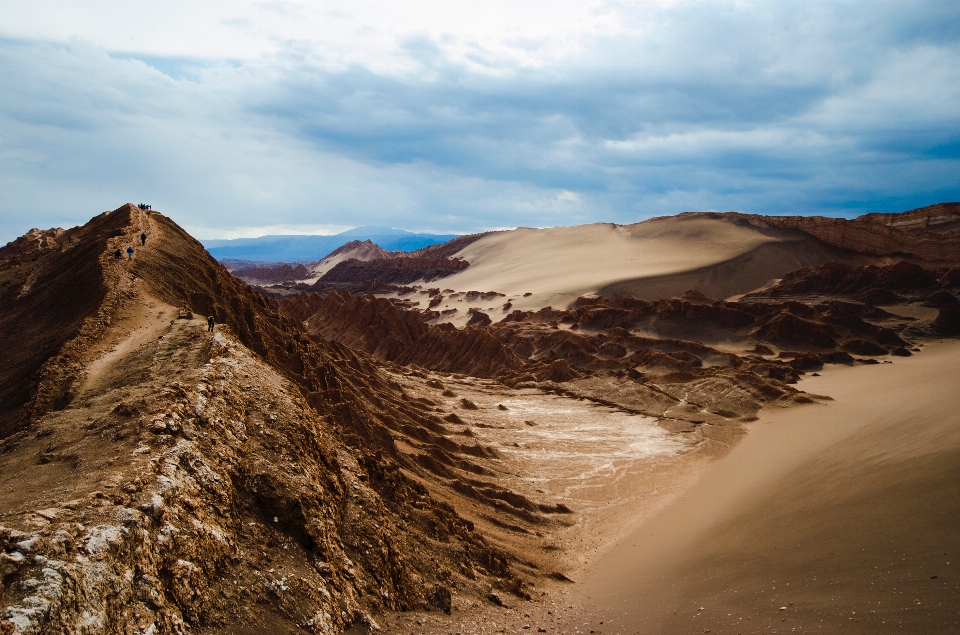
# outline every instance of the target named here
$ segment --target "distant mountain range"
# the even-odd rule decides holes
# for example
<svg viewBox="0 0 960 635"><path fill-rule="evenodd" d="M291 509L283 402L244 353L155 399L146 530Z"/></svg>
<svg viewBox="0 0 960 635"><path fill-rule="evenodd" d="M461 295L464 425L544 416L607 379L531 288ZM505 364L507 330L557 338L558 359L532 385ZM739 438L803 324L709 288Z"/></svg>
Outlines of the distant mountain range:
<svg viewBox="0 0 960 635"><path fill-rule="evenodd" d="M413 251L430 245L443 243L458 236L408 232L404 230L378 226L362 226L332 236L310 235L271 235L254 238L226 239L212 239L202 241L208 252L218 260L240 260L258 262L313 262L319 260L341 246L353 240L371 240L386 251Z"/></svg>

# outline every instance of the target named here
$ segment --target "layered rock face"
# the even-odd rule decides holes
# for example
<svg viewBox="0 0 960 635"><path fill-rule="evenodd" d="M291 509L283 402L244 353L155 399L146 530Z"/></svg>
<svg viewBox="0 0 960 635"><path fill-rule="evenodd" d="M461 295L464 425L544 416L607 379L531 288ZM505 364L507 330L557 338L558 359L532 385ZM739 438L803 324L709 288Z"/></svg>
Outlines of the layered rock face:
<svg viewBox="0 0 960 635"><path fill-rule="evenodd" d="M930 292L945 285L950 287L955 285L960 269L949 269L929 270L909 262L901 261L891 265L881 266L859 266L838 262L831 262L815 268L803 269L788 274L771 290L754 294L753 297L772 296L801 293L842 294L864 294L879 291L913 293Z"/></svg>
<svg viewBox="0 0 960 635"><path fill-rule="evenodd" d="M867 214L860 217L864 222L879 223L896 229L914 232L930 232L942 234L960 234L960 203L941 203L899 213L886 214L874 213Z"/></svg>
<svg viewBox="0 0 960 635"><path fill-rule="evenodd" d="M253 266L234 270L232 273L238 277L246 281L265 283L275 283L299 280L309 277L311 275L309 270L302 264L278 263L273 266Z"/></svg>
<svg viewBox="0 0 960 635"><path fill-rule="evenodd" d="M451 592L487 593L491 587L523 594L506 557L410 474L433 475L413 453L398 453L394 439L410 437L421 450L469 466L469 458L487 451L478 445L451 443L442 420L411 400L364 355L310 336L276 311L274 303L242 283L206 255L202 246L166 217L127 205L78 229L60 250L48 250L38 260L4 267L4 321L23 337L33 337L23 324L43 318L44 307L57 316L54 342L22 353L12 371L6 356L0 368L27 397L18 402L0 446L1 567L0 633L96 632L231 633L243 630L337 633L354 623L376 631L375 612L420 607L449 611ZM143 230L150 238L131 261L114 261L113 250L133 242ZM195 314L216 317L215 333Z"/></svg>
<svg viewBox="0 0 960 635"><path fill-rule="evenodd" d="M897 214L867 214L851 220L836 218L805 216L764 216L729 213L730 217L742 217L754 225L761 226L799 229L830 245L862 254L877 256L894 256L911 255L931 262L960 264L960 203L945 203Z"/></svg>
<svg viewBox="0 0 960 635"><path fill-rule="evenodd" d="M12 241L0 249L0 262L15 259L21 259L39 256L42 252L58 248L63 240L66 231L61 228L56 228L45 230L34 228L25 234Z"/></svg>
<svg viewBox="0 0 960 635"><path fill-rule="evenodd" d="M334 340L356 350L367 352L385 361L393 361L429 330L417 314L401 310L391 300L369 296L354 296L344 291L335 291L324 297L314 294L302 293L284 300L280 304L282 313L303 323L310 332L329 340Z"/></svg>
<svg viewBox="0 0 960 635"><path fill-rule="evenodd" d="M470 328L459 330L448 324L433 327L395 359L398 364L415 365L441 372L469 374L478 377L493 377L518 368L522 365L521 360L488 331L482 328Z"/></svg>
<svg viewBox="0 0 960 635"><path fill-rule="evenodd" d="M469 263L463 260L447 258L431 258L412 256L405 256L365 261L350 259L339 263L321 277L318 283L335 284L344 284L376 280L392 284L407 284L419 280L430 281L447 276L467 268Z"/></svg>
<svg viewBox="0 0 960 635"><path fill-rule="evenodd" d="M304 293L280 301L280 311L292 319L300 321L310 333L374 355L379 359L405 365L412 364L443 372L463 373L479 377L491 377L501 372L520 367L520 360L483 329L458 330L451 325L429 326L423 322L424 314L399 307L392 301L367 295L354 296L345 291L335 291L326 296Z"/></svg>

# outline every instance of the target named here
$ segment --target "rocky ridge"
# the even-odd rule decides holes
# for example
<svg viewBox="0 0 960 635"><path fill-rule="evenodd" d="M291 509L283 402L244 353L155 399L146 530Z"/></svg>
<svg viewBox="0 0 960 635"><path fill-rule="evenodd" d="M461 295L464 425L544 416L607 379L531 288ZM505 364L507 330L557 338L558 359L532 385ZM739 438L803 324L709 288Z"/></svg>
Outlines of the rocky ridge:
<svg viewBox="0 0 960 635"><path fill-rule="evenodd" d="M313 338L276 312L274 304L236 279L206 255L201 246L167 218L126 205L76 230L65 247L3 269L4 293L14 297L0 317L18 328L29 313L58 300L63 277L82 287L84 303L59 304L58 340L28 368L3 366L29 398L11 403L0 451L0 474L6 494L0 500L0 543L4 582L0 596L0 625L5 633L90 632L235 632L242 627L336 633L354 623L375 631L377 611L419 607L450 611L452 593L524 592L507 556L490 544L416 473L437 480L417 457L429 450L468 470L467 458L487 452L475 444L451 442L443 421L407 396L363 354ZM113 250L133 242L145 230L148 242L131 261L113 261ZM219 327L213 335L195 314L214 316ZM397 438L418 450L397 451Z"/></svg>
<svg viewBox="0 0 960 635"><path fill-rule="evenodd" d="M956 230L960 222L960 203L943 203L936 205L896 214L866 214L851 220L816 216L767 216L733 213L725 213L730 218L739 218L758 226L799 229L830 245L862 254L899 257L911 256L935 263L947 263L960 264L960 233Z"/></svg>
<svg viewBox="0 0 960 635"><path fill-rule="evenodd" d="M231 272L237 277L247 282L267 284L275 283L290 282L310 277L310 270L300 263L293 264L287 263L271 263L271 265L257 265L235 269Z"/></svg>

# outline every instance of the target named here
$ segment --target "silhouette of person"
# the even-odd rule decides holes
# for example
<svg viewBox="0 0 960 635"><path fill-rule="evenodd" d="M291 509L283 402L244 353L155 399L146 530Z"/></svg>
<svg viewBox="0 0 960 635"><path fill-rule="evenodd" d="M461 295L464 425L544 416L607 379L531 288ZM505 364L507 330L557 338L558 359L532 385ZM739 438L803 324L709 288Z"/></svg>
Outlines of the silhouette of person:
<svg viewBox="0 0 960 635"><path fill-rule="evenodd" d="M126 251L128 256L128 260L132 260L132 257L134 253L134 250L132 246L128 246L127 250Z"/></svg>
<svg viewBox="0 0 960 635"><path fill-rule="evenodd" d="M142 233L140 236L142 246L145 245L145 244L147 237L145 233Z"/></svg>
<svg viewBox="0 0 960 635"><path fill-rule="evenodd" d="M116 261L120 261L122 257L122 252L119 248L114 253L114 254Z"/></svg>
<svg viewBox="0 0 960 635"><path fill-rule="evenodd" d="M208 328L209 333L214 331L215 323L215 319L212 315L207 318Z"/></svg>

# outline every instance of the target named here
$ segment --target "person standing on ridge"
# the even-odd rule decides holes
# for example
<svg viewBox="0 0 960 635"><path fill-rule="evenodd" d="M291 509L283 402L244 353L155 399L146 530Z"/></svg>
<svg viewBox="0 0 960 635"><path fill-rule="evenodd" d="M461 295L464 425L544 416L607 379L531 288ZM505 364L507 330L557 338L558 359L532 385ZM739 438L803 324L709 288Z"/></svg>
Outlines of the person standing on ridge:
<svg viewBox="0 0 960 635"><path fill-rule="evenodd" d="M140 236L142 246L144 246L146 241L147 237L145 233L142 233Z"/></svg>
<svg viewBox="0 0 960 635"><path fill-rule="evenodd" d="M122 257L122 253L121 249L118 248L114 253L115 258L118 262L120 261Z"/></svg>
<svg viewBox="0 0 960 635"><path fill-rule="evenodd" d="M207 319L208 327L208 331L210 332L214 332L215 320L214 316L210 315Z"/></svg>
<svg viewBox="0 0 960 635"><path fill-rule="evenodd" d="M132 257L134 253L134 250L132 246L128 246L127 250L126 251L128 256L128 260L132 260Z"/></svg>

